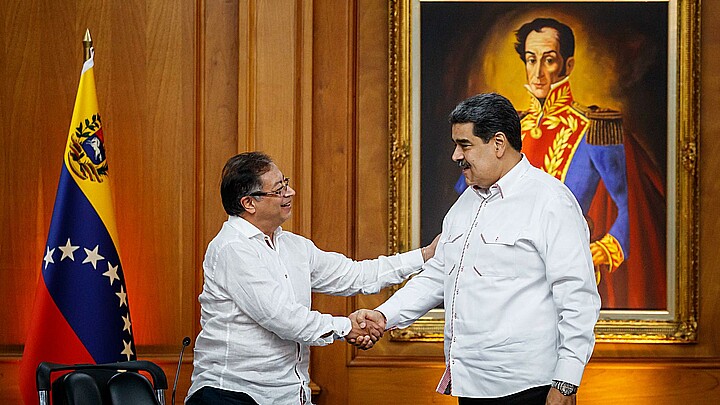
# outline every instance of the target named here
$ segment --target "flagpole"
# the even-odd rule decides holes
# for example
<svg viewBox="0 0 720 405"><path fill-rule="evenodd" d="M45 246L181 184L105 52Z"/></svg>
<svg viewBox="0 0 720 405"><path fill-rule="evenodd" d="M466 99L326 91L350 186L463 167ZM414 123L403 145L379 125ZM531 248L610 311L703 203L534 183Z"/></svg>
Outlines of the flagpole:
<svg viewBox="0 0 720 405"><path fill-rule="evenodd" d="M89 29L86 29L86 32L83 40L84 56L84 61L86 61L90 59L91 55L90 51L93 45Z"/></svg>

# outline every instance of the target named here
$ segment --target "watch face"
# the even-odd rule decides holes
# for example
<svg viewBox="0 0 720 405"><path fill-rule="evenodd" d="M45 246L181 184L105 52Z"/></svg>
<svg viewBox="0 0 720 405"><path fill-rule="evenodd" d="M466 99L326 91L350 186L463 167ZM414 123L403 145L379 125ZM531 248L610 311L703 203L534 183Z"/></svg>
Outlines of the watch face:
<svg viewBox="0 0 720 405"><path fill-rule="evenodd" d="M577 391L577 386L574 385L566 382L557 381L553 381L553 382L552 386L557 389L565 396L569 396L575 394Z"/></svg>

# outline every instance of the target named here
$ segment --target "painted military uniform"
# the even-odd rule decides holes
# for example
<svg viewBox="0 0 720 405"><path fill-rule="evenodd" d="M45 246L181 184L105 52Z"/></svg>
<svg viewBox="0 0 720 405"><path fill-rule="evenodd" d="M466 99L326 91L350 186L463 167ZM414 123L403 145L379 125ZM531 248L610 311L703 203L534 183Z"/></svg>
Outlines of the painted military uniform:
<svg viewBox="0 0 720 405"><path fill-rule="evenodd" d="M531 94L531 104L529 110L521 113L522 151L531 163L564 182L577 198L586 217L601 179L618 210L616 219L605 235L591 244L591 251L602 253L610 271L615 271L628 254L628 193L621 113L596 107L584 107L573 100L569 80L565 79L553 85L543 104Z"/></svg>

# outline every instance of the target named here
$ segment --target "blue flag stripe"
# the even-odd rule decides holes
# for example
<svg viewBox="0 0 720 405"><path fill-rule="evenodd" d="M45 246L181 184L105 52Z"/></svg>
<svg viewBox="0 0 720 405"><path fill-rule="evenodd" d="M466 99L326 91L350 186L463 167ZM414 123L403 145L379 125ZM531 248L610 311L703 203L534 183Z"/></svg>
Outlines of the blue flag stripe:
<svg viewBox="0 0 720 405"><path fill-rule="evenodd" d="M132 352L136 353L129 329L123 331L124 324L123 317L129 318L129 309L126 298L122 305L119 293L125 292L123 271L116 248L106 228L94 208L63 164L61 172L57 195L48 237L48 249L55 249L52 255L53 263L47 263L43 271L43 276L48 290L62 313L94 359L97 363L125 360L123 340L131 344ZM60 248L68 245L68 240L75 249L71 257L63 257L64 253ZM113 274L116 267L117 279Z"/></svg>

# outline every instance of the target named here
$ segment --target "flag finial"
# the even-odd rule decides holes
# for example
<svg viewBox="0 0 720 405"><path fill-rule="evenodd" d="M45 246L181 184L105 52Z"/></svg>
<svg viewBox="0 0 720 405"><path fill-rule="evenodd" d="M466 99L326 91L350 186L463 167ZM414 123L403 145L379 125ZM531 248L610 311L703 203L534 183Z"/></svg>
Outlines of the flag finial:
<svg viewBox="0 0 720 405"><path fill-rule="evenodd" d="M93 45L89 29L86 29L86 32L83 40L84 56L84 61L85 61L89 60L91 56L90 49L91 49Z"/></svg>

